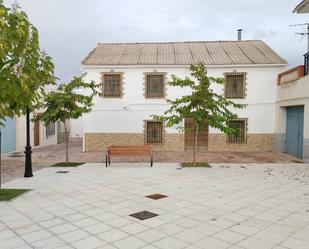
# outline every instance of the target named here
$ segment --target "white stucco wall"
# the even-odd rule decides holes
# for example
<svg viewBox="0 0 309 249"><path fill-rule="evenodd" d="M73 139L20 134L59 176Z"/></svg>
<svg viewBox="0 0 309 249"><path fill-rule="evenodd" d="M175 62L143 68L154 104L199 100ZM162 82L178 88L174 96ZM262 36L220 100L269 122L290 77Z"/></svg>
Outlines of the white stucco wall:
<svg viewBox="0 0 309 249"><path fill-rule="evenodd" d="M101 72L120 72L124 73L124 96L120 99L111 99L96 97L93 111L83 116L83 128L85 133L91 132L92 133L100 132L105 133L113 132L118 133L138 133L143 132L143 120L148 119L153 114L162 114L168 107L165 100L144 99L144 73L154 71L167 73L168 78L173 74L182 77L189 76L190 72L188 67L144 67L139 67L83 67L82 70L87 73L87 80L93 80L99 83L101 82ZM286 66L261 66L215 67L208 67L208 72L210 76L219 77L223 77L225 72L247 72L246 99L234 100L239 103L243 103L248 105L245 110L237 110L238 117L248 118L248 132L253 133L275 133L275 128L276 102L277 74L285 70ZM173 99L183 95L189 93L188 89L167 86L167 99ZM215 86L216 92L223 94L223 86ZM167 132L179 132L175 129L167 129ZM210 133L220 132L210 128Z"/></svg>
<svg viewBox="0 0 309 249"><path fill-rule="evenodd" d="M277 106L278 110L277 119L277 132L281 133L285 133L285 120L286 112L284 108L285 107L291 106L304 105L304 138L309 139L309 75L305 76L297 81L279 86L277 90Z"/></svg>
<svg viewBox="0 0 309 249"><path fill-rule="evenodd" d="M287 107L294 106L304 106L304 126L303 141L304 145L303 150L303 158L305 161L309 161L309 75L308 75L296 81L278 86L277 91L276 129L277 139L278 140L276 145L278 151L285 151L285 146L286 124L286 117Z"/></svg>
<svg viewBox="0 0 309 249"><path fill-rule="evenodd" d="M25 149L26 143L26 117L23 115L19 117L16 117L16 151L22 151ZM45 125L41 122L40 123L39 131L40 135L40 140L39 142L40 146L45 145L57 144L57 126L55 123L55 135L47 137L46 136L46 129ZM30 122L30 142L30 143L33 148L34 140L34 122ZM58 87L55 85L47 85L45 88L45 92L55 91ZM30 114L30 121L32 120L34 114L43 112L42 108L41 110L37 110L34 112Z"/></svg>
<svg viewBox="0 0 309 249"><path fill-rule="evenodd" d="M81 138L83 133L82 121L82 117L81 117L77 119L71 119L69 123L70 131L70 137L73 138Z"/></svg>
<svg viewBox="0 0 309 249"><path fill-rule="evenodd" d="M26 141L26 116L16 117L16 151L22 151L25 149ZM47 137L46 136L46 128L42 122L40 122L40 132L39 130L40 138L40 146L46 145L57 144L57 125L55 125L55 135ZM35 123L31 122L30 127L30 142L32 147L33 147L34 141L34 124Z"/></svg>

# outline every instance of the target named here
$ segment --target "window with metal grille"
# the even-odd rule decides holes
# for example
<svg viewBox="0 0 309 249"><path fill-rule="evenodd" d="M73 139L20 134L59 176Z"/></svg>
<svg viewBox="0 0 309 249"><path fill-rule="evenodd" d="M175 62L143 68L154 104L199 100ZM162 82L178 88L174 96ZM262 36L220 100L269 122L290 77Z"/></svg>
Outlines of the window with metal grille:
<svg viewBox="0 0 309 249"><path fill-rule="evenodd" d="M118 98L122 96L121 81L121 74L104 74L103 77L104 82L103 83L103 96L106 97L114 97Z"/></svg>
<svg viewBox="0 0 309 249"><path fill-rule="evenodd" d="M46 135L47 140L48 138L55 135L55 123L51 123L47 126L46 127L46 133L45 131Z"/></svg>
<svg viewBox="0 0 309 249"><path fill-rule="evenodd" d="M154 75L148 74L150 75L146 75L146 95L145 93L146 98L164 98L165 96L165 89L164 78L165 78L163 74L158 74Z"/></svg>
<svg viewBox="0 0 309 249"><path fill-rule="evenodd" d="M162 144L163 142L163 123L158 121L146 121L146 141L144 141L148 144Z"/></svg>
<svg viewBox="0 0 309 249"><path fill-rule="evenodd" d="M225 77L225 97L228 98L245 98L245 74L243 73L237 73L233 74L226 74Z"/></svg>
<svg viewBox="0 0 309 249"><path fill-rule="evenodd" d="M229 143L233 143L237 144L246 143L247 141L247 119L240 119L236 120L233 120L229 121L229 127L236 129L236 133L227 135L227 142Z"/></svg>

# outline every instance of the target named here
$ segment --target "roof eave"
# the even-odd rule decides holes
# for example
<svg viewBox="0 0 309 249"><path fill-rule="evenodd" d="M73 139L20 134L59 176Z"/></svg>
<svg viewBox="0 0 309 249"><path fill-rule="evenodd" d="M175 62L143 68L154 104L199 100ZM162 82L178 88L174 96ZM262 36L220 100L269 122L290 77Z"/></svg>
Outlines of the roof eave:
<svg viewBox="0 0 309 249"><path fill-rule="evenodd" d="M129 68L160 68L158 67L165 68L188 68L190 67L189 63L188 65L165 65L167 64L161 65L113 65L97 65L81 64L81 68ZM212 68L229 67L255 67L283 67L288 65L287 61L286 63L274 64L232 64L212 65L207 65L206 63L206 67Z"/></svg>

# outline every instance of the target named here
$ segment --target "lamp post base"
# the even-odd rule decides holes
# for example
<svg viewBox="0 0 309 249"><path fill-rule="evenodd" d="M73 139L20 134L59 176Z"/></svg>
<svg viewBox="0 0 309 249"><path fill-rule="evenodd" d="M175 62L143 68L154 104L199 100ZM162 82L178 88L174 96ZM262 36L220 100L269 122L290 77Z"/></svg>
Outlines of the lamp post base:
<svg viewBox="0 0 309 249"><path fill-rule="evenodd" d="M31 160L32 149L30 145L25 147L25 153L24 151L26 159L25 162L25 172L24 177L33 177L32 168L32 158Z"/></svg>
<svg viewBox="0 0 309 249"><path fill-rule="evenodd" d="M32 158L31 160L32 149L30 143L30 111L28 107L26 109L26 141L27 141L25 149L25 170L24 177L33 177L32 170Z"/></svg>

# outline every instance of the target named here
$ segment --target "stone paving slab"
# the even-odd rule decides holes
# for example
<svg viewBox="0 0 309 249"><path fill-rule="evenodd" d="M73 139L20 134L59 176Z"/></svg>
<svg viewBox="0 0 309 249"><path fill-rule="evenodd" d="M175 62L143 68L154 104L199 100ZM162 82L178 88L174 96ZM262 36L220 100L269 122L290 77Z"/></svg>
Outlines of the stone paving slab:
<svg viewBox="0 0 309 249"><path fill-rule="evenodd" d="M148 164L129 163L119 163L107 168L102 164L88 163L80 167L68 169L69 174L55 174L60 168L45 168L36 172L35 177L26 179L22 178L6 183L5 188L29 188L33 190L10 202L0 202L0 249L21 248L51 248L156 249L226 249L309 249L309 164L211 164L213 168L186 168L179 170L177 164L157 164L151 169ZM141 221L128 215L144 210L158 214L159 216ZM167 195L169 197L158 200L154 200L144 197L156 193Z"/></svg>
<svg viewBox="0 0 309 249"><path fill-rule="evenodd" d="M198 151L196 156L198 161L203 162L218 163L289 163L302 162L301 160L285 153L263 152L212 152L206 151L204 152ZM33 170L36 171L56 163L65 161L65 144L62 144L34 147L32 155ZM2 179L4 183L20 177L24 175L25 160L23 151L15 153L7 154L2 156ZM69 160L73 162L100 163L105 162L105 154L102 147L102 152L82 152L82 139L71 139L69 146ZM154 151L154 163L167 163L192 162L192 151L174 152L176 151ZM145 163L149 163L149 157L112 157L112 163ZM12 155L18 156L13 158Z"/></svg>

